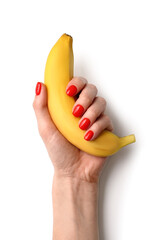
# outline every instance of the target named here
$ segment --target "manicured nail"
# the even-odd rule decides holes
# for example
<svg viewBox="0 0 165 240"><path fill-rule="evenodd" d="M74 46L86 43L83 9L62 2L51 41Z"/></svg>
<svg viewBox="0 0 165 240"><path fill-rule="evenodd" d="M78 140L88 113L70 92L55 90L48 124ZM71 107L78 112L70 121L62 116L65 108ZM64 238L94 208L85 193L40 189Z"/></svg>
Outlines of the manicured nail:
<svg viewBox="0 0 165 240"><path fill-rule="evenodd" d="M77 117L83 116L82 115L84 111L84 109L82 105L78 104L79 105L76 105L74 109L73 114L76 118Z"/></svg>
<svg viewBox="0 0 165 240"><path fill-rule="evenodd" d="M80 123L79 125L80 129L85 130L87 129L90 124L90 120L88 118L84 118Z"/></svg>
<svg viewBox="0 0 165 240"><path fill-rule="evenodd" d="M76 94L77 90L77 87L75 85L71 85L67 90L66 93L68 96L72 96Z"/></svg>
<svg viewBox="0 0 165 240"><path fill-rule="evenodd" d="M41 91L41 86L43 85L39 82L37 82L35 91L36 95L39 95Z"/></svg>
<svg viewBox="0 0 165 240"><path fill-rule="evenodd" d="M93 138L94 132L90 130L91 131L89 131L85 134L84 139L88 141L91 140L92 136Z"/></svg>

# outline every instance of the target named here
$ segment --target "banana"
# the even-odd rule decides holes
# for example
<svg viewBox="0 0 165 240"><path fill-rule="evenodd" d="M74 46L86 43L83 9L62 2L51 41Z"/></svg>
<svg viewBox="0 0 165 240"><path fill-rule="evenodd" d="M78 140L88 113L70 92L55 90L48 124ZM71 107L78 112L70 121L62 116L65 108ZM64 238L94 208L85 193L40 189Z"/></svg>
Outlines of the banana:
<svg viewBox="0 0 165 240"><path fill-rule="evenodd" d="M68 83L73 77L74 59L72 47L73 40L71 36L64 33L58 40L51 50L48 56L45 68L44 82L47 88L48 94L48 108L52 119L58 129L67 140L75 146L81 150L89 154L97 156L104 157L111 155L115 153L121 148L131 143L135 142L135 137L133 134L128 136L122 137L121 138L117 136L108 130L104 130L95 140L89 141L85 141L84 136L85 130L80 130L78 123L80 118L75 117L72 113L72 109L75 102L74 97L69 97L66 93L66 87Z"/></svg>

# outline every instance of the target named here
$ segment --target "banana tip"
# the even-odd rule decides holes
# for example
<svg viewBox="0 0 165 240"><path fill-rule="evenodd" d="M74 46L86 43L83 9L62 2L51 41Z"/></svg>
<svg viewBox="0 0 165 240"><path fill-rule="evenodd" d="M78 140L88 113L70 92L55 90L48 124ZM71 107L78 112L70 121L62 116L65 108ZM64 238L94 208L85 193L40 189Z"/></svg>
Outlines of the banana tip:
<svg viewBox="0 0 165 240"><path fill-rule="evenodd" d="M63 34L67 36L71 38L72 38L72 36L66 33Z"/></svg>
<svg viewBox="0 0 165 240"><path fill-rule="evenodd" d="M130 139L130 143L132 143L136 142L136 139L134 134L130 135L129 134Z"/></svg>
<svg viewBox="0 0 165 240"><path fill-rule="evenodd" d="M136 139L134 134L133 134L120 138L120 146L121 148L129 144L136 142Z"/></svg>

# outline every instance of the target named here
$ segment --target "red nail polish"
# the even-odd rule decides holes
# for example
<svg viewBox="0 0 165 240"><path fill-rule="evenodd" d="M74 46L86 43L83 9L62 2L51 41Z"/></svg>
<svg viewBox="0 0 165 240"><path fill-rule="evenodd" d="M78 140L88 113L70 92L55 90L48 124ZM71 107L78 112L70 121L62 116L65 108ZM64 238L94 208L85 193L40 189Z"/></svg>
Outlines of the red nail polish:
<svg viewBox="0 0 165 240"><path fill-rule="evenodd" d="M79 125L80 129L85 130L87 129L90 124L90 120L88 118L84 118L80 123Z"/></svg>
<svg viewBox="0 0 165 240"><path fill-rule="evenodd" d="M43 85L39 82L37 82L35 91L36 95L39 95L41 91L41 86Z"/></svg>
<svg viewBox="0 0 165 240"><path fill-rule="evenodd" d="M76 94L77 90L77 87L75 85L71 85L67 90L66 93L68 96L72 96Z"/></svg>
<svg viewBox="0 0 165 240"><path fill-rule="evenodd" d="M93 138L94 132L90 130L91 131L89 131L85 134L84 139L88 141L91 140L92 136Z"/></svg>
<svg viewBox="0 0 165 240"><path fill-rule="evenodd" d="M77 117L83 116L82 115L84 111L84 109L82 105L78 104L79 105L76 105L74 109L73 114L76 118Z"/></svg>

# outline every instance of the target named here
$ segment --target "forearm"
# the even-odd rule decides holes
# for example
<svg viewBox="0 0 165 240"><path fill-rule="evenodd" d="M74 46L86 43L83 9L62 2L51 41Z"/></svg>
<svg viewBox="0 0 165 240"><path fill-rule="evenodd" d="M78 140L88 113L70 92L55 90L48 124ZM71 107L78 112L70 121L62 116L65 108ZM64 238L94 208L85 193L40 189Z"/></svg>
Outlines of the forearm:
<svg viewBox="0 0 165 240"><path fill-rule="evenodd" d="M52 193L53 199L53 240L66 240L97 240L99 239L98 228L98 183L90 183L73 178L63 178L54 176Z"/></svg>

